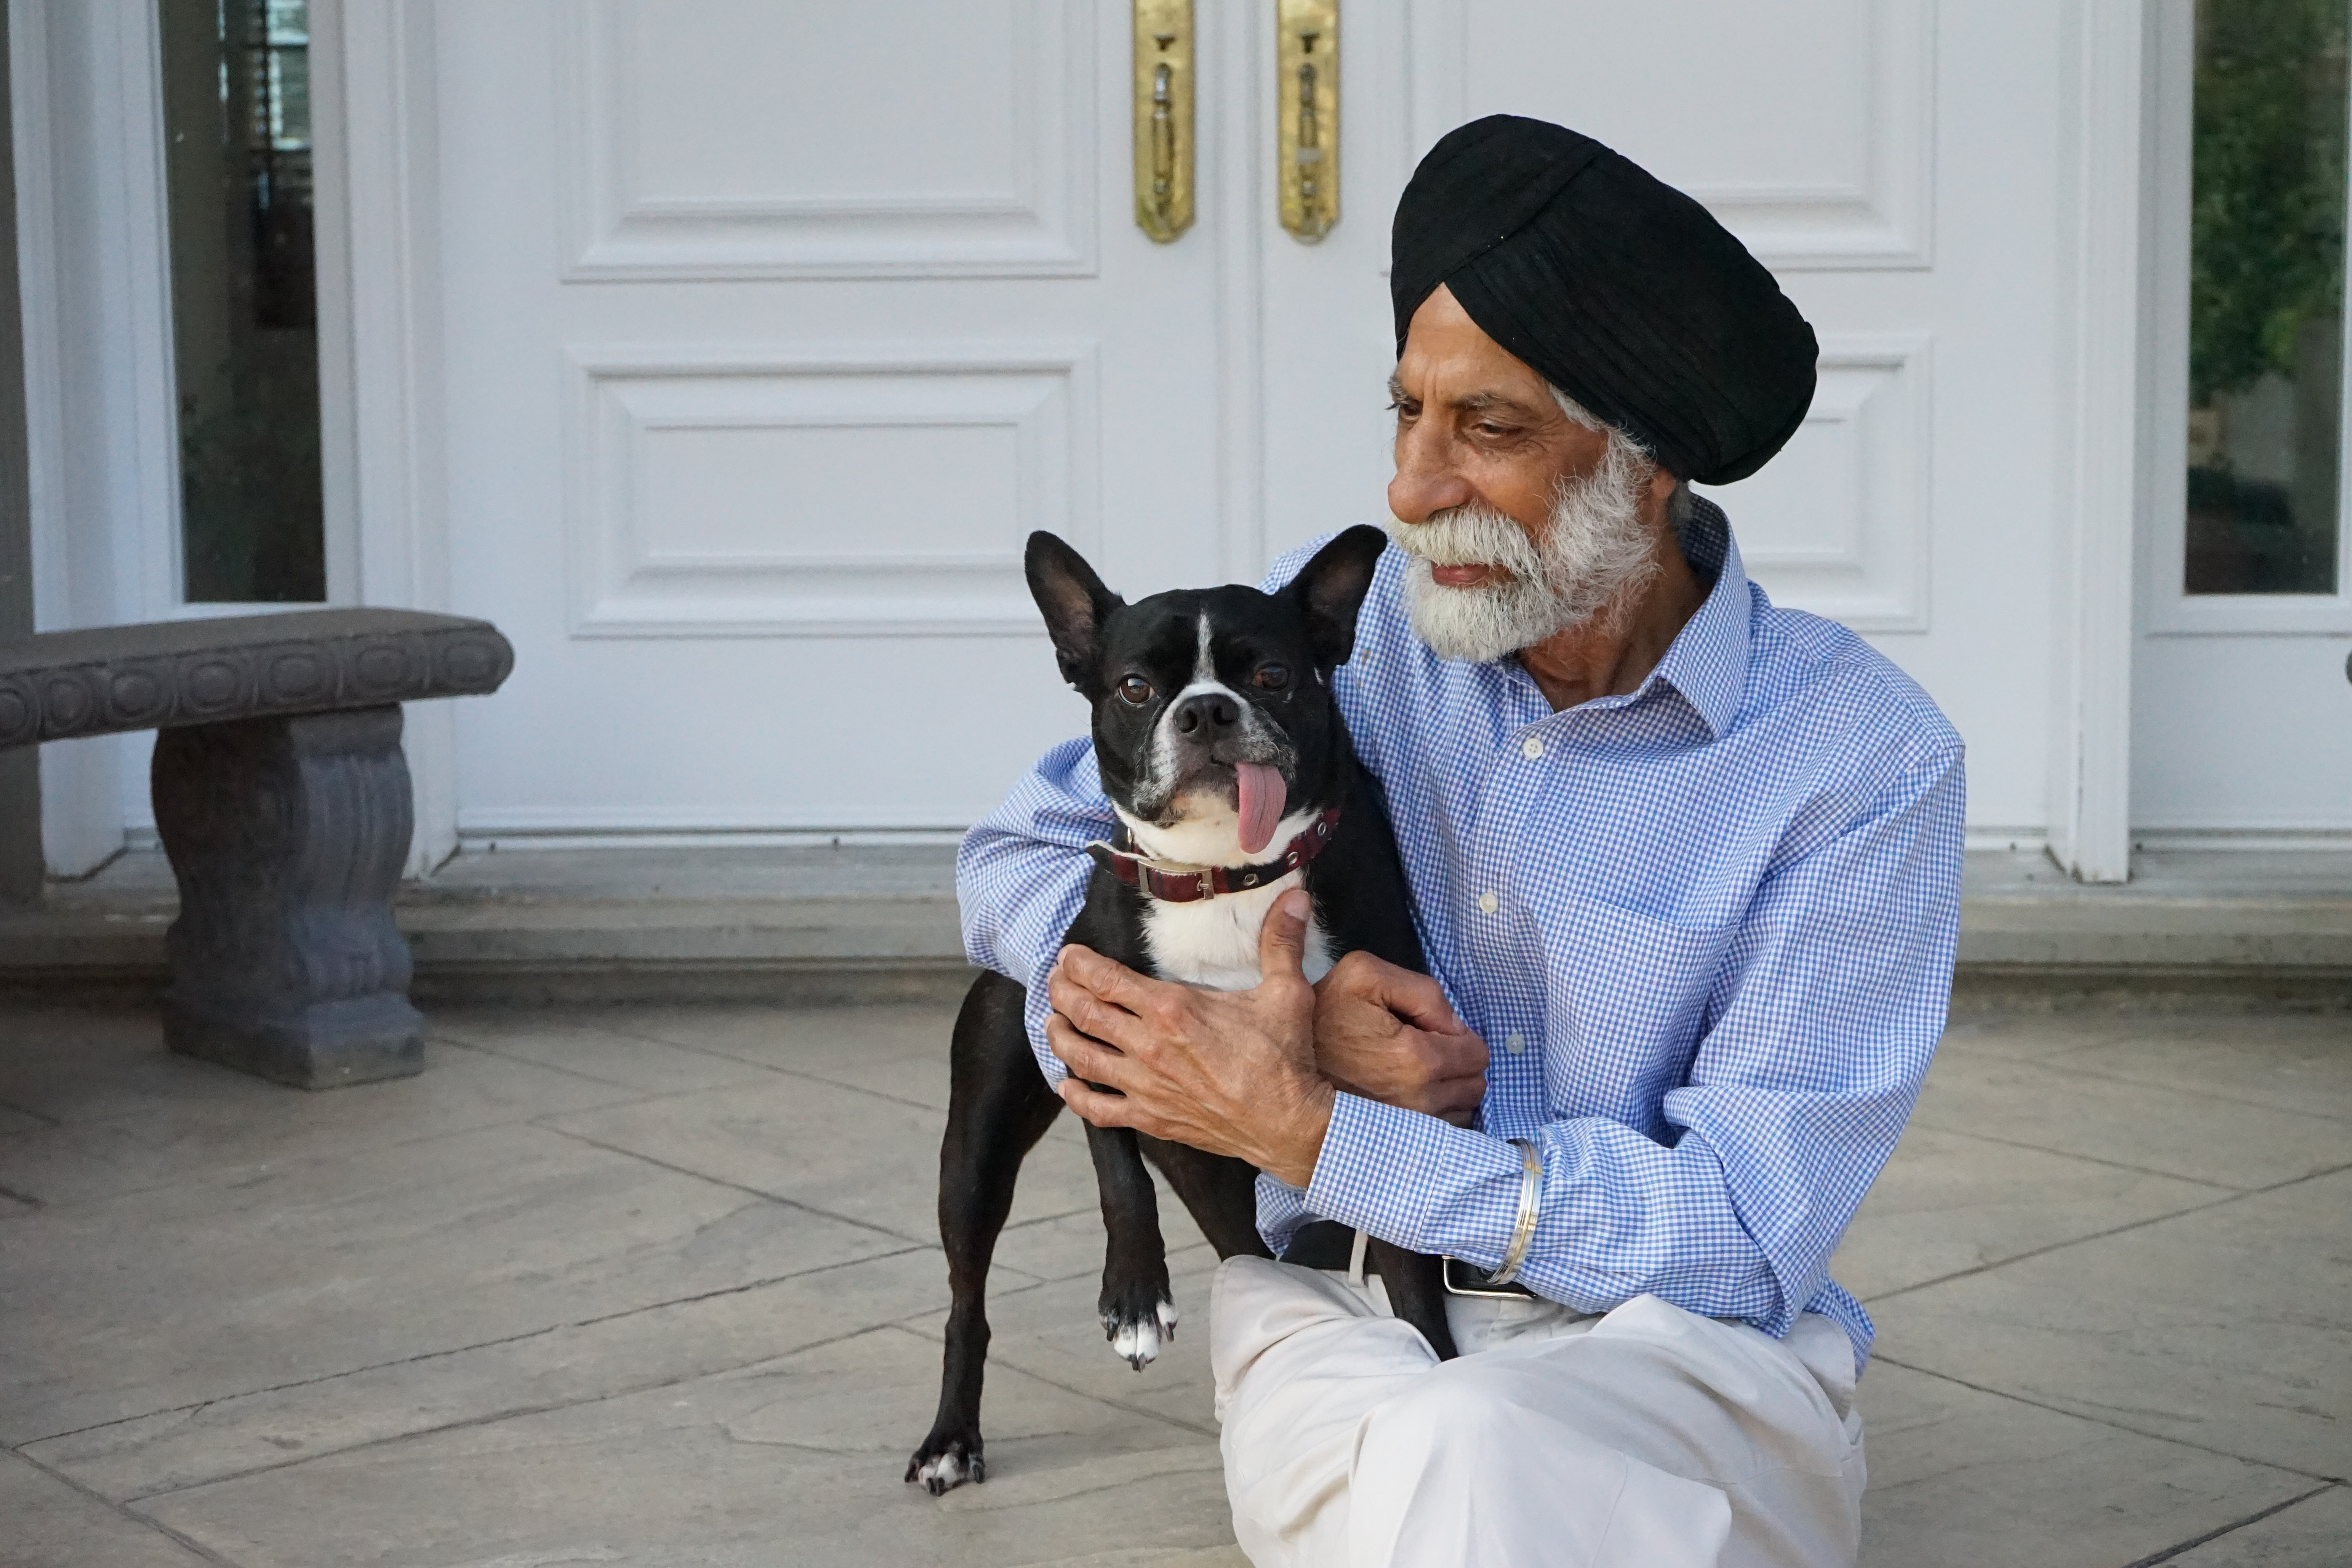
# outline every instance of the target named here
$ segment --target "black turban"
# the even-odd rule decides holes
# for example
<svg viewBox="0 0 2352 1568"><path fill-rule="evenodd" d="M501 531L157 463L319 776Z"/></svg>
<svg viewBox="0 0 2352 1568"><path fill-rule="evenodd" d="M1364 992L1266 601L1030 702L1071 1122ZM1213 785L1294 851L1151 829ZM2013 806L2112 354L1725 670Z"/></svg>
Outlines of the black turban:
<svg viewBox="0 0 2352 1568"><path fill-rule="evenodd" d="M1393 226L1391 286L1399 354L1413 311L1442 283L1484 331L1596 416L1639 441L1676 478L1725 485L1755 473L1793 436L1814 395L1817 346L1812 331L1765 268L1697 203L1589 136L1539 121L1497 114L1453 130L1423 158L1401 199Z"/></svg>

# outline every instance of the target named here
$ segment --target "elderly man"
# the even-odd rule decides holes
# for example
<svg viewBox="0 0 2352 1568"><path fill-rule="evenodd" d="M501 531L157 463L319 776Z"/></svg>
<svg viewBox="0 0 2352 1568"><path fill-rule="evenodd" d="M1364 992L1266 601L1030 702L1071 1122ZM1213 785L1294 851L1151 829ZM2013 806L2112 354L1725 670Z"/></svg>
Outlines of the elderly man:
<svg viewBox="0 0 2352 1568"><path fill-rule="evenodd" d="M1826 1263L1902 1129L1944 1022L1957 930L1964 787L1960 742L1925 694L1849 631L1774 605L1747 579L1723 513L1688 490L1757 471L1798 428L1814 389L1813 334L1763 268L1695 203L1583 135L1499 116L1453 132L1422 163L1395 218L1395 526L1337 691L1360 752L1386 791L1434 980L1351 955L1311 988L1299 972L1297 911L1268 919L1263 984L1222 995L1167 985L1059 942L1111 817L1083 742L1058 748L967 841L959 874L972 957L1027 983L1042 1065L1082 1117L1246 1158L1260 1166L1260 1227L1276 1258L1335 1223L1448 1258L1453 1362L1385 1311L1378 1279L1246 1257L1223 1263L1213 1287L1211 1340L1235 1533L1256 1564L1841 1564L1855 1559L1864 1467L1853 1394L1873 1329Z"/></svg>

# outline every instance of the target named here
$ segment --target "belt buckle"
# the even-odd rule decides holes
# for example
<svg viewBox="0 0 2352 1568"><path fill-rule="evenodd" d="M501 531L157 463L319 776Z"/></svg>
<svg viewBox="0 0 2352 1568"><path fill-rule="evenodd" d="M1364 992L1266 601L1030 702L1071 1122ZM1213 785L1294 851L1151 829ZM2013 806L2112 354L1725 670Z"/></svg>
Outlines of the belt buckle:
<svg viewBox="0 0 2352 1568"><path fill-rule="evenodd" d="M1443 1283L1447 1294L1464 1297L1502 1300L1534 1299L1534 1293L1522 1284L1513 1280L1501 1285L1491 1285L1489 1272L1464 1260L1448 1256L1443 1258Z"/></svg>

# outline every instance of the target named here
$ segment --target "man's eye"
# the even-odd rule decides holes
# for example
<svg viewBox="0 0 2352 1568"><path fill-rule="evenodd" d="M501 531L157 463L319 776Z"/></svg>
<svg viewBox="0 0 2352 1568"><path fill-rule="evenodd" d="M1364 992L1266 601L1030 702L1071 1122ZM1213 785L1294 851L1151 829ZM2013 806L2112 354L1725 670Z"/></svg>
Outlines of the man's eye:
<svg viewBox="0 0 2352 1568"><path fill-rule="evenodd" d="M1153 689L1148 681L1138 676L1129 676L1120 682L1117 689L1121 699L1131 706L1139 707L1148 702L1153 695Z"/></svg>
<svg viewBox="0 0 2352 1568"><path fill-rule="evenodd" d="M1287 668L1282 664L1270 662L1259 668L1254 677L1254 683L1261 689L1272 691L1279 691L1286 689L1290 683L1291 674Z"/></svg>

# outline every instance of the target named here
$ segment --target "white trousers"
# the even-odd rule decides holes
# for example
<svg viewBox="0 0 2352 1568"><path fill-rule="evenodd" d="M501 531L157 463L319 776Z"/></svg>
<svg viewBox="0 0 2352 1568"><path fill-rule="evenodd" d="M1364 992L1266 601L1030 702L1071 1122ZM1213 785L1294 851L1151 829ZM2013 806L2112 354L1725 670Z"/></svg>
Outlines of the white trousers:
<svg viewBox="0 0 2352 1568"><path fill-rule="evenodd" d="M1212 1287L1211 1339L1225 1474L1237 1540L1256 1568L1430 1568L1493 1564L1616 1568L1852 1568L1857 1554L1865 1465L1849 1339L1832 1320L1807 1313L1784 1342L1745 1324L1705 1318L1646 1295L1600 1316L1538 1300L1449 1297L1449 1321L1462 1356L1441 1364L1417 1331L1388 1315L1381 1283L1241 1256L1221 1265Z"/></svg>

